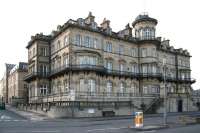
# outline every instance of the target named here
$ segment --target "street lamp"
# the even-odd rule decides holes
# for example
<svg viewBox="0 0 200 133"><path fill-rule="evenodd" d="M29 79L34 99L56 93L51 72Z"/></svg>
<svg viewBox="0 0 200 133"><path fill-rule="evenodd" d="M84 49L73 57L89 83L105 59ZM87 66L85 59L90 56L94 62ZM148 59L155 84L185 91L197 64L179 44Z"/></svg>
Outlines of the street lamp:
<svg viewBox="0 0 200 133"><path fill-rule="evenodd" d="M164 101L163 114L163 124L166 125L167 123L167 96L166 92L167 94L166 89L166 68L165 70L166 66L166 59L163 59L163 73L164 85L164 89L163 87L164 91L163 89L164 95Z"/></svg>

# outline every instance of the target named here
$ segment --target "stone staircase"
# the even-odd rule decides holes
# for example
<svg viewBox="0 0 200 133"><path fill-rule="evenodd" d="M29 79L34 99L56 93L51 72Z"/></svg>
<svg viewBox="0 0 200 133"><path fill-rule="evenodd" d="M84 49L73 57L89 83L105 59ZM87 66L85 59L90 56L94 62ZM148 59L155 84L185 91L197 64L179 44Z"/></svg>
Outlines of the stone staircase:
<svg viewBox="0 0 200 133"><path fill-rule="evenodd" d="M157 109L163 104L164 100L165 99L161 98L159 96L155 98L150 104L145 107L144 112L144 113L148 114L152 114L156 113Z"/></svg>

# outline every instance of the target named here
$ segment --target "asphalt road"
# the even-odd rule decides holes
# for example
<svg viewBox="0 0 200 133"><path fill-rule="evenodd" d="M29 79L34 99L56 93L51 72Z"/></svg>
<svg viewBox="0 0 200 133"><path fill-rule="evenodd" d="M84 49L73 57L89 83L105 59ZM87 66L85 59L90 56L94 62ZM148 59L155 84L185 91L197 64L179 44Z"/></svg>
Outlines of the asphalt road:
<svg viewBox="0 0 200 133"><path fill-rule="evenodd" d="M140 131L136 131L132 129L126 128L130 125L131 127L133 124L132 119L123 119L107 120L85 119L71 119L39 120L30 120L20 116L12 112L8 111L1 111L0 109L0 133L162 133L200 133L200 125L192 125L184 127L184 126L165 129L160 130ZM147 125L161 124L162 122L162 117L147 117L149 118L145 118L144 124ZM168 123L172 123L178 119L178 116L174 115L168 117Z"/></svg>

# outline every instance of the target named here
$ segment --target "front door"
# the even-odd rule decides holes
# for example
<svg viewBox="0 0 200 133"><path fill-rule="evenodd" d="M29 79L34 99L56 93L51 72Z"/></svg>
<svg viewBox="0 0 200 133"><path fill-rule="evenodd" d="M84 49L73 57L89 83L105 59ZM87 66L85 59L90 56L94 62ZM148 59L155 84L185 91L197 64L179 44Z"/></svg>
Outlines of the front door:
<svg viewBox="0 0 200 133"><path fill-rule="evenodd" d="M183 104L182 100L178 100L178 112L182 112L182 104Z"/></svg>

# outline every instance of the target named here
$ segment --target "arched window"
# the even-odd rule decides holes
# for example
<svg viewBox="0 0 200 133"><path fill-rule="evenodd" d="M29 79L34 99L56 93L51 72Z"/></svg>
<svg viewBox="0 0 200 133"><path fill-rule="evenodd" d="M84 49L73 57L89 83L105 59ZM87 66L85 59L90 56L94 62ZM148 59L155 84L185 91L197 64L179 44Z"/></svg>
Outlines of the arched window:
<svg viewBox="0 0 200 133"><path fill-rule="evenodd" d="M57 43L57 49L55 50L59 50L61 47L60 40L58 40Z"/></svg>
<svg viewBox="0 0 200 133"><path fill-rule="evenodd" d="M151 32L149 28L146 29L146 33L145 37L146 39L150 39L151 37Z"/></svg>
<svg viewBox="0 0 200 133"><path fill-rule="evenodd" d="M57 83L57 87L56 91L57 95L59 93L61 93L61 81L58 81Z"/></svg>
<svg viewBox="0 0 200 133"><path fill-rule="evenodd" d="M64 84L64 88L63 92L69 92L69 83L67 79L66 78L63 82Z"/></svg>
<svg viewBox="0 0 200 133"><path fill-rule="evenodd" d="M68 38L69 37L65 36L64 41L64 46L68 45Z"/></svg>
<svg viewBox="0 0 200 133"><path fill-rule="evenodd" d="M131 68L131 72L134 74L138 73L138 65L135 63L133 63Z"/></svg>
<svg viewBox="0 0 200 133"><path fill-rule="evenodd" d="M119 96L124 96L126 92L126 84L123 82L121 82L119 88Z"/></svg>
<svg viewBox="0 0 200 133"><path fill-rule="evenodd" d="M64 56L63 57L63 64L66 68L68 66L69 62L69 55L68 54Z"/></svg>
<svg viewBox="0 0 200 133"><path fill-rule="evenodd" d="M106 92L107 96L111 96L113 91L113 85L112 81L108 81L106 87L107 85Z"/></svg>
<svg viewBox="0 0 200 133"><path fill-rule="evenodd" d="M113 68L113 64L112 60L106 60L106 67L109 73L110 72L111 72Z"/></svg>
<svg viewBox="0 0 200 133"><path fill-rule="evenodd" d="M119 70L121 74L124 73L125 69L125 64L124 63L120 63L119 66Z"/></svg>
<svg viewBox="0 0 200 133"><path fill-rule="evenodd" d="M152 28L147 27L145 28L140 31L140 35L141 39L151 39L155 37L155 30Z"/></svg>
<svg viewBox="0 0 200 133"><path fill-rule="evenodd" d="M85 93L86 92L85 89L85 82L83 78L82 77L79 81L79 91L78 89L79 93L83 93L81 92Z"/></svg>
<svg viewBox="0 0 200 133"><path fill-rule="evenodd" d="M148 94L149 93L148 90L148 86L147 85L143 85L143 94Z"/></svg>
<svg viewBox="0 0 200 133"><path fill-rule="evenodd" d="M130 94L131 92L133 96L137 96L138 93L139 95L139 89L138 89L136 84L134 82L131 86L131 89Z"/></svg>

